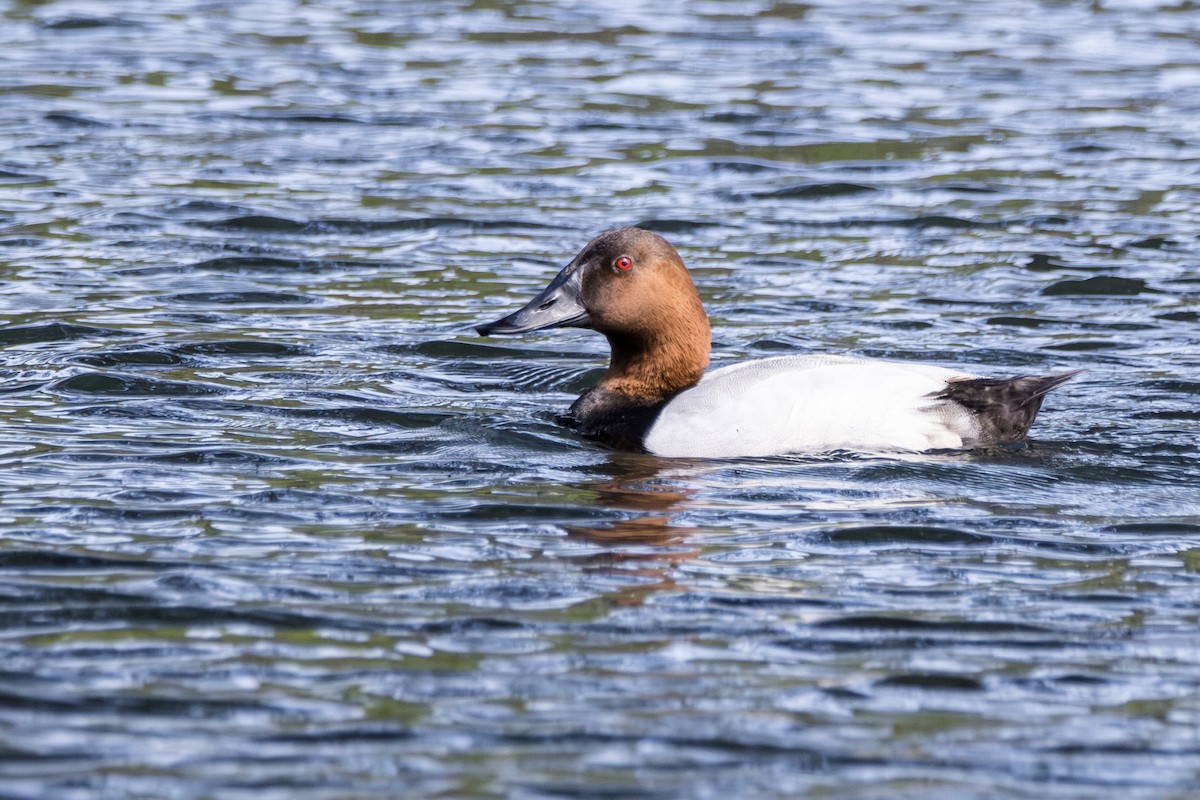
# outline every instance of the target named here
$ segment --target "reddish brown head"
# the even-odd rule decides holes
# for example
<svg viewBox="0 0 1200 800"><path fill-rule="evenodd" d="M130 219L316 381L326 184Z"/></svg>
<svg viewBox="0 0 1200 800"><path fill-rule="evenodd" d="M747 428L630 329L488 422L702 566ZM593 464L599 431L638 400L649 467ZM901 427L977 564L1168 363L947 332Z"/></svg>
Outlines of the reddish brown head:
<svg viewBox="0 0 1200 800"><path fill-rule="evenodd" d="M513 334L555 327L590 327L604 334L610 342L613 360L597 386L628 396L643 399L662 399L695 383L707 366L710 343L708 319L689 275L677 251L659 235L638 228L623 228L601 234L590 241L545 290L523 308L499 321L476 328L482 334Z"/></svg>

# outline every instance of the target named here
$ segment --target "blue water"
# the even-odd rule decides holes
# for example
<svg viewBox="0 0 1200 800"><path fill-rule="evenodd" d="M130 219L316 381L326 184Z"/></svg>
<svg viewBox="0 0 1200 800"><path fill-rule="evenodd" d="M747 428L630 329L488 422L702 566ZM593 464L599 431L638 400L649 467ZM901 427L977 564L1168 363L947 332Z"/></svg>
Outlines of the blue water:
<svg viewBox="0 0 1200 800"><path fill-rule="evenodd" d="M0 798L879 798L1189 798L1200 792L1200 325L1200 51L1200 13L1188 2L680 2L653 5L472 0L357 3L89 2L0 2ZM966 455L888 458L849 455L694 463L607 452L555 421L604 364L604 339L585 330L482 340L470 328L523 304L597 231L633 223L659 230L684 254L714 323L714 363L793 352L837 352L945 364L998 375L1088 369L1049 398L1027 447Z"/></svg>

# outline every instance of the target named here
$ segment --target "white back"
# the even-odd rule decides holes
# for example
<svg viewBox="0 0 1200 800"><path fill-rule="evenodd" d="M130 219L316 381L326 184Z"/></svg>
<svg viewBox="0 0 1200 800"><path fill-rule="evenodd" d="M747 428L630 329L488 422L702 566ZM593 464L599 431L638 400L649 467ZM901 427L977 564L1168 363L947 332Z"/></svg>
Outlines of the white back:
<svg viewBox="0 0 1200 800"><path fill-rule="evenodd" d="M682 457L720 457L759 456L849 450L868 452L911 451L963 447L965 438L978 433L978 426L969 410L937 397L949 379L975 376L936 366L834 356L811 355L776 357L726 366L707 373L698 384L670 400L646 436L645 449L656 455Z"/></svg>

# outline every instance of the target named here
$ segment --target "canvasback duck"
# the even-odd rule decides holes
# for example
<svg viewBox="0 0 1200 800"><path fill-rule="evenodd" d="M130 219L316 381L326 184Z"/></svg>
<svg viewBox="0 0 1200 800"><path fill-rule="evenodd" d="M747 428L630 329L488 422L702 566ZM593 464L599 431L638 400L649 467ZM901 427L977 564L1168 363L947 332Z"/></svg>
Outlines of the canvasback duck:
<svg viewBox="0 0 1200 800"><path fill-rule="evenodd" d="M656 233L636 228L623 228L598 235L527 305L502 319L476 327L481 335L509 335L560 327L592 328L607 336L612 362L595 385L573 403L569 414L584 432L617 448L671 457L744 457L836 451L895 452L970 448L1023 440L1047 393L1078 373L991 379L939 366L830 355L780 356L722 367L709 372L710 330L707 316L686 267L674 247Z"/></svg>

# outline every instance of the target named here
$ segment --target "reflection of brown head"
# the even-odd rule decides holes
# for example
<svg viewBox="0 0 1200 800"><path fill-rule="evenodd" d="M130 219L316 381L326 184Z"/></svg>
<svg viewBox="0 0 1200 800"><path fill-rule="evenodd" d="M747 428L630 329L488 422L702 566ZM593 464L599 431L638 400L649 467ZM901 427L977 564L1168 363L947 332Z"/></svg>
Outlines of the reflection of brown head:
<svg viewBox="0 0 1200 800"><path fill-rule="evenodd" d="M645 515L629 519L620 520L608 525L592 527L568 526L567 530L570 535L583 537L606 548L608 552L593 558L603 564L605 569L642 579L638 582L621 582L618 588L607 594L613 604L619 606L640 605L646 596L660 591L680 588L669 570L672 564L694 558L698 550L681 548L638 552L620 549L641 547L664 548L682 543L697 531L693 527L671 526L669 515Z"/></svg>
<svg viewBox="0 0 1200 800"><path fill-rule="evenodd" d="M683 509L694 490L665 480L658 473L664 463L658 460L634 456L615 460L611 465L620 468L620 474L587 487L596 492L598 504L616 510L642 512L652 512L594 527L571 526L568 533L585 536L597 542L655 545L678 544L696 529L671 524L671 512Z"/></svg>
<svg viewBox="0 0 1200 800"><path fill-rule="evenodd" d="M587 486L596 493L596 505L617 511L634 512L633 517L595 526L571 526L567 528L568 535L583 537L605 549L590 559L603 569L639 578L635 581L622 580L608 597L614 605L634 605L642 603L645 597L658 591L679 589L671 568L674 563L695 559L698 551L687 544L700 532L694 527L672 524L674 512L686 510L694 490L678 481L692 473L685 462L669 462L638 455L616 455L605 465L613 471L612 477ZM668 466L671 475L661 474Z"/></svg>
<svg viewBox="0 0 1200 800"><path fill-rule="evenodd" d="M647 515L628 519L619 520L609 524L592 527L578 526L567 526L568 533L585 537L595 542L608 545L638 545L663 546L679 544L697 530L690 527L670 525L670 516ZM655 558L669 557L664 554L654 554L640 557ZM634 558L632 554L625 554L619 557ZM678 560L673 553L670 560Z"/></svg>
<svg viewBox="0 0 1200 800"><path fill-rule="evenodd" d="M597 492L599 499L608 501L612 507L624 510L639 510L665 512L673 510L689 497L694 490L671 485L644 481L635 478L618 480L595 484L590 487Z"/></svg>

